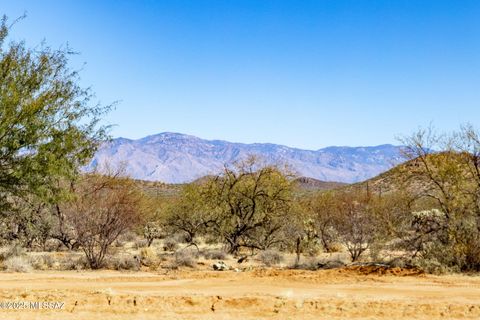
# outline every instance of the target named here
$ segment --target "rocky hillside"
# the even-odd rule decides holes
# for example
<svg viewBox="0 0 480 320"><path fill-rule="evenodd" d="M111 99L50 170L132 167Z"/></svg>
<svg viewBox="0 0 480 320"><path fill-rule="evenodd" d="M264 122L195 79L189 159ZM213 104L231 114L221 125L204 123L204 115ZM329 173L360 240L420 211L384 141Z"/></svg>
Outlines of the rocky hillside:
<svg viewBox="0 0 480 320"><path fill-rule="evenodd" d="M353 183L373 177L389 169L402 161L399 147L391 145L383 145L371 147L332 147L316 150L305 150L274 144L249 144L235 143L218 140L204 140L193 136L176 133L162 133L135 140L122 138L114 139L100 148L89 167L97 166L101 167L106 163L114 167L123 164L128 174L135 179L154 181L161 181L167 183L180 183L189 182L206 175L218 173L225 163L231 163L252 154L257 155L268 163L287 164L300 176L308 177L324 181L334 181L346 183Z"/></svg>
<svg viewBox="0 0 480 320"><path fill-rule="evenodd" d="M313 178L305 177L300 177L295 179L296 185L301 189L299 190L308 191L322 191L336 189L340 188L347 185L347 184L339 182L330 182L318 180Z"/></svg>

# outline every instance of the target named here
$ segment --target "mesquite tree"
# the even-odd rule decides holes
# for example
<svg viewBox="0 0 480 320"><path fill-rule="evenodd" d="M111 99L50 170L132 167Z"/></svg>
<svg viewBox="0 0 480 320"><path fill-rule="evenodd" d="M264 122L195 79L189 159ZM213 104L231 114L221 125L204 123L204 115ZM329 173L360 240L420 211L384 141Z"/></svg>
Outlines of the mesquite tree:
<svg viewBox="0 0 480 320"><path fill-rule="evenodd" d="M241 248L259 249L263 250L282 241L279 237L286 221L284 217L289 213L292 201L292 179L276 166L262 165L252 157L244 161L238 163L232 168L225 166L223 173L213 178L208 182L204 195L216 217L213 228L218 236L223 239L230 253L237 254Z"/></svg>
<svg viewBox="0 0 480 320"><path fill-rule="evenodd" d="M27 47L24 42L16 42L8 38L10 29L7 18L3 17L0 23L0 207L5 210L15 197L34 194L43 198L50 198L59 196L59 179L76 177L81 166L86 164L95 152L99 142L105 138L107 127L99 125L102 116L109 108L92 103L92 93L79 85L78 73L68 67L69 48L56 50L44 45L32 49Z"/></svg>
<svg viewBox="0 0 480 320"><path fill-rule="evenodd" d="M62 207L67 222L71 227L74 233L74 237L79 246L84 252L91 268L96 269L101 267L109 247L121 234L139 224L142 220L142 212L141 207L142 195L131 179L120 177L116 174L90 174L81 178L74 186L74 199Z"/></svg>

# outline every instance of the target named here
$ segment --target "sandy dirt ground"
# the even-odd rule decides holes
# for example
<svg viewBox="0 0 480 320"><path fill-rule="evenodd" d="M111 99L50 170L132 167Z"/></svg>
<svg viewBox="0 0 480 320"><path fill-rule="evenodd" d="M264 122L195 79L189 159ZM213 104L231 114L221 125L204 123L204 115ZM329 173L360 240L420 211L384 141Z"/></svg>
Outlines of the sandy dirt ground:
<svg viewBox="0 0 480 320"><path fill-rule="evenodd" d="M206 270L200 271L186 270L152 273L140 272L89 271L17 273L0 273L0 319L203 319L438 319L480 319L480 276L457 275L443 276L432 276L399 269L379 270L364 268L312 271L262 269L245 272L224 271L220 272ZM39 301L39 307L27 304Z"/></svg>

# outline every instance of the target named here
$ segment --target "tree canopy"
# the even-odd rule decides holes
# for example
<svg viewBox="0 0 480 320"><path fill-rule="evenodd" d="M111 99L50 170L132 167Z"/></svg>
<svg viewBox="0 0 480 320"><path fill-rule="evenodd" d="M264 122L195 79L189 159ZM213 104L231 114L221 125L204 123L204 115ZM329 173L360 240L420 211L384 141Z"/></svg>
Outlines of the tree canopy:
<svg viewBox="0 0 480 320"><path fill-rule="evenodd" d="M69 57L71 53L68 48L53 49L44 44L34 48L27 47L24 41L9 40L10 27L7 19L4 15L0 25L0 193L2 197L0 204L5 206L11 197L29 193L44 196L51 195L61 177L73 177L77 175L81 166L86 164L96 150L99 142L107 137L107 127L100 124L101 116L111 108L92 103L93 94L90 89L80 87L79 82L79 73L69 68Z"/></svg>

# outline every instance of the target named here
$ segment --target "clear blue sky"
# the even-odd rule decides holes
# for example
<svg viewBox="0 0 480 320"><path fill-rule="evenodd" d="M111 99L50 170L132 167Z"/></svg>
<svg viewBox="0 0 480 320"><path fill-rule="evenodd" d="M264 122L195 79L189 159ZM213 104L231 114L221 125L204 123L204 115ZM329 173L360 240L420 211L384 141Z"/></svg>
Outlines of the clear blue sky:
<svg viewBox="0 0 480 320"><path fill-rule="evenodd" d="M432 122L440 130L452 130L465 121L480 127L480 1L428 0L407 1L342 0L316 1L247 0L93 1L21 1L1 1L1 10L12 19L27 11L28 18L15 26L12 32L14 39L25 39L31 47L44 39L54 47L66 43L82 54L72 59L72 66L77 67L86 62L82 75L82 84L93 88L101 102L121 101L116 110L109 115L107 121L119 125L113 129L112 135L134 138L165 131L193 134L203 138L247 142L272 142L297 147L315 149L330 145L372 145L396 142L395 135L409 133Z"/></svg>

